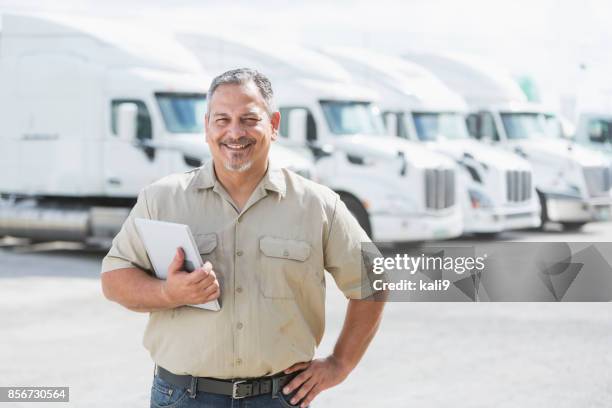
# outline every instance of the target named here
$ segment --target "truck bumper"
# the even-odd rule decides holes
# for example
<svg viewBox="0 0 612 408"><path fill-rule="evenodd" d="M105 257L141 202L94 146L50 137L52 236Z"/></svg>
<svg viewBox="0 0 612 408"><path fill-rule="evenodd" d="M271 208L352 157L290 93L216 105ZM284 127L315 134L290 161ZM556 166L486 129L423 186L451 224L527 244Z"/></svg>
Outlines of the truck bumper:
<svg viewBox="0 0 612 408"><path fill-rule="evenodd" d="M569 197L554 195L545 195L547 212L547 217L549 221L558 222L582 222L605 221L610 220L612 204L612 198L608 197L594 198L586 199Z"/></svg>
<svg viewBox="0 0 612 408"><path fill-rule="evenodd" d="M452 238L460 236L463 232L463 219L461 211L457 210L445 215L415 214L402 215L390 214L372 214L370 219L372 227L373 239L379 242L407 242L439 240Z"/></svg>
<svg viewBox="0 0 612 408"><path fill-rule="evenodd" d="M536 228L540 226L541 222L541 216L539 204L532 205L510 206L506 207L502 206L489 208L471 209L466 211L464 220L465 228L465 233L496 233L508 230L532 228Z"/></svg>

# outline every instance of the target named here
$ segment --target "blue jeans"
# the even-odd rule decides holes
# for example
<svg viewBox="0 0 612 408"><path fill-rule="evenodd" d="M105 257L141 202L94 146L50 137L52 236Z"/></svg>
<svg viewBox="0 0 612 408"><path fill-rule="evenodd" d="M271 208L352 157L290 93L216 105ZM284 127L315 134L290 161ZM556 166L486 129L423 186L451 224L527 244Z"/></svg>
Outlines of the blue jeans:
<svg viewBox="0 0 612 408"><path fill-rule="evenodd" d="M154 378L151 393L151 408L291 408L296 406L289 403L291 396L285 396L280 390L274 398L270 394L233 400L230 396L202 392L198 392L195 398L191 399L186 389L180 388L168 383L156 375Z"/></svg>

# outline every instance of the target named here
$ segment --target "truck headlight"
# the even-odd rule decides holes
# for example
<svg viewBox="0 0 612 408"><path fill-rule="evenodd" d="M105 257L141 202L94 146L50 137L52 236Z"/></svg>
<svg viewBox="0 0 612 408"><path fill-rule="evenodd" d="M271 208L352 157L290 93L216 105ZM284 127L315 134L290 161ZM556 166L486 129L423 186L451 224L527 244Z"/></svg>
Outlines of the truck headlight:
<svg viewBox="0 0 612 408"><path fill-rule="evenodd" d="M573 184L568 183L564 182L562 186L558 186L560 187L558 191L555 191L559 194L571 197L581 198L582 196L581 191L579 187Z"/></svg>
<svg viewBox="0 0 612 408"><path fill-rule="evenodd" d="M493 202L488 196L481 192L476 190L468 190L469 198L470 196L470 201L472 208L476 209L481 208L489 208L493 207Z"/></svg>
<svg viewBox="0 0 612 408"><path fill-rule="evenodd" d="M577 196L581 196L581 192L579 187L573 184L568 184L568 191L569 193Z"/></svg>

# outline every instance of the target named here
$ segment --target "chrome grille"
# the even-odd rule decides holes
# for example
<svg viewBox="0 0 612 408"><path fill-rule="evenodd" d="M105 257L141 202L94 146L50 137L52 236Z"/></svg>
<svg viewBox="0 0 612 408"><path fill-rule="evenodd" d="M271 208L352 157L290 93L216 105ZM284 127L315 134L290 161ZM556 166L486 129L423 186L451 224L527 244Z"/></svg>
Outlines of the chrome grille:
<svg viewBox="0 0 612 408"><path fill-rule="evenodd" d="M506 197L508 202L522 202L531 199L532 193L532 175L530 171L524 171L512 170L506 172Z"/></svg>
<svg viewBox="0 0 612 408"><path fill-rule="evenodd" d="M591 197L600 197L609 195L612 180L611 179L610 168L597 166L595 167L590 167L584 168L584 174L588 192Z"/></svg>
<svg viewBox="0 0 612 408"><path fill-rule="evenodd" d="M455 204L455 174L453 169L425 169L425 187L426 207L429 209L434 209L436 210L448 208Z"/></svg>

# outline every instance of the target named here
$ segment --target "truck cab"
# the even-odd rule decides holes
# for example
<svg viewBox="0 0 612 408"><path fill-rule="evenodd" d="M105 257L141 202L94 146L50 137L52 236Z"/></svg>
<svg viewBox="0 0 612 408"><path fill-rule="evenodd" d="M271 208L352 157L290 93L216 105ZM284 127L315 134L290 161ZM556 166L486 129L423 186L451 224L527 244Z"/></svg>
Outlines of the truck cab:
<svg viewBox="0 0 612 408"><path fill-rule="evenodd" d="M376 90L379 94L380 104L388 131L393 136L419 143L432 151L446 155L458 164L459 199L463 209L464 234L494 235L505 230L538 227L540 223L540 208L532 181L532 169L528 162L515 154L481 144L469 137L465 121L467 106L464 100L422 67L402 59L359 48L343 47L328 47L320 50L337 61L352 74L355 80Z"/></svg>
<svg viewBox="0 0 612 408"><path fill-rule="evenodd" d="M463 55L421 54L406 54L407 59L425 67L466 100L471 114L467 120L471 135L483 143L499 147L518 154L530 162L533 168L534 182L542 208L542 223L549 221L559 223L567 230L576 230L589 222L609 219L612 200L608 161L602 155L568 141L549 137L544 117L549 110L539 104L529 103L517 83L502 69L487 61Z"/></svg>
<svg viewBox="0 0 612 408"><path fill-rule="evenodd" d="M560 222L567 230L576 229L591 221L601 221L610 219L611 190L609 161L603 156L565 139L547 137L546 124L544 118L545 113L535 105L516 104L502 104L473 113L468 119L472 135L479 140L489 144L504 146L508 150L513 151L529 160L534 168L535 182L543 209L543 221Z"/></svg>
<svg viewBox="0 0 612 408"><path fill-rule="evenodd" d="M574 136L576 143L595 149L604 153L609 156L612 156L612 114L592 112L582 112L579 117Z"/></svg>
<svg viewBox="0 0 612 408"><path fill-rule="evenodd" d="M211 80L188 50L164 34L102 20L74 18L49 18L7 15L3 19L0 49L0 108L4 113L0 128L0 139L3 147L0 151L0 234L42 240L66 240L106 244L117 233L141 189L156 180L172 173L187 171L199 166L208 155L203 126L207 88ZM295 154L297 166L307 163L306 173L310 173L311 164Z"/></svg>
<svg viewBox="0 0 612 408"><path fill-rule="evenodd" d="M461 208L457 201L456 167L453 161L416 143L389 137L386 133L376 101L376 93L367 88L353 84L349 73L329 58L301 47L276 41L271 48L266 41L258 42L226 38L218 34L196 33L179 33L178 38L198 56L203 66L210 72L220 72L237 67L246 66L260 70L272 81L276 102L281 113L281 134L288 143L308 149L314 160L318 180L338 193L368 234L377 241L418 241L456 237L463 232Z"/></svg>

